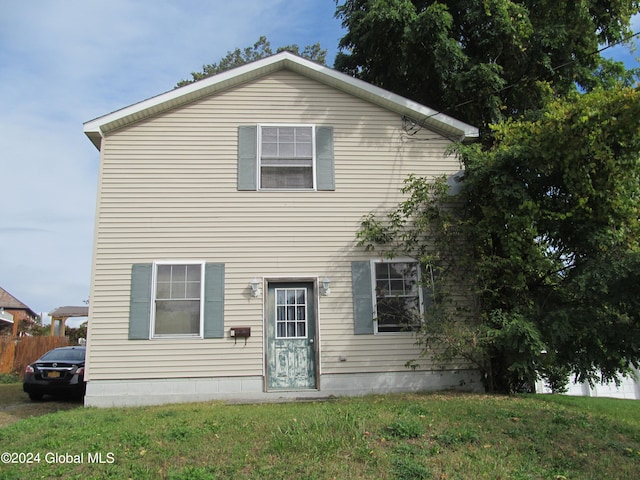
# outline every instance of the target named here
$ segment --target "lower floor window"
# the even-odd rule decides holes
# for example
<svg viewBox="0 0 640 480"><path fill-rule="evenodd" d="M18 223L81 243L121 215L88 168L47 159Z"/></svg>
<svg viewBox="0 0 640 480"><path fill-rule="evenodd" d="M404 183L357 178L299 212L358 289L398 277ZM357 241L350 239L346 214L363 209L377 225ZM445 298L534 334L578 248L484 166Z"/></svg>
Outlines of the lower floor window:
<svg viewBox="0 0 640 480"><path fill-rule="evenodd" d="M155 287L153 336L201 336L201 314L202 308L201 304L203 279L203 265L197 262L196 264L156 264L155 279L156 277Z"/></svg>
<svg viewBox="0 0 640 480"><path fill-rule="evenodd" d="M377 329L378 333L409 331L417 329L421 318L419 292L419 270L417 262L377 262L375 266L375 293Z"/></svg>

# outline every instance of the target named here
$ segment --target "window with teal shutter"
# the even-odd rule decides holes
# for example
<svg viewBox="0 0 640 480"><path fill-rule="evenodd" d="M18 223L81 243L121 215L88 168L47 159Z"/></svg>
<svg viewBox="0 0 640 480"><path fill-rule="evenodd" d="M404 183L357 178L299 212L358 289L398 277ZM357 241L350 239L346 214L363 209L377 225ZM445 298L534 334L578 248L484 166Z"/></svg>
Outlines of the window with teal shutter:
<svg viewBox="0 0 640 480"><path fill-rule="evenodd" d="M431 305L432 297L431 293L421 281L418 262L409 259L401 260L392 260L358 261L352 262L352 286L354 321L354 334L359 335L366 334L415 331L419 326L422 320L425 309Z"/></svg>
<svg viewBox="0 0 640 480"><path fill-rule="evenodd" d="M329 191L335 190L335 180L333 142L333 128L325 126L297 125L252 125L250 126L240 126L238 132L238 163L237 182L239 191L272 190L308 190Z"/></svg>
<svg viewBox="0 0 640 480"><path fill-rule="evenodd" d="M421 289L418 263L414 261L378 261L374 262L376 319L378 333L392 332L413 331L419 327L422 316L420 302Z"/></svg>
<svg viewBox="0 0 640 480"><path fill-rule="evenodd" d="M160 262L155 264L136 264L132 265L129 339L170 338L182 337L203 338L224 338L224 263L204 263L199 262L169 263Z"/></svg>
<svg viewBox="0 0 640 480"><path fill-rule="evenodd" d="M155 268L155 297L152 306L153 310L152 337L183 336L199 337L201 333L201 322L203 279L203 264L199 263L182 263L176 264L156 263Z"/></svg>

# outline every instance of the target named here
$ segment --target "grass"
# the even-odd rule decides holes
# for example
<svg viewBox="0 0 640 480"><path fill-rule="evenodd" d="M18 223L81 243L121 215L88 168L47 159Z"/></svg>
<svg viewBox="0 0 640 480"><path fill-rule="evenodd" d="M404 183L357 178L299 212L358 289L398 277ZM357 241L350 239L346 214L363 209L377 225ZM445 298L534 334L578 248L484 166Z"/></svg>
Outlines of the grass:
<svg viewBox="0 0 640 480"><path fill-rule="evenodd" d="M632 401L532 395L514 397L450 394L406 394L286 404L228 405L216 402L152 407L113 409L77 409L24 419L0 429L0 444L3 451L40 453L40 463L0 465L0 479L42 478L81 479L162 478L174 480L233 479L483 479L636 479L640 468L640 403ZM16 385L0 385L0 399L9 396L3 391ZM67 453L75 462L63 462Z"/></svg>
<svg viewBox="0 0 640 480"><path fill-rule="evenodd" d="M19 383L22 381L21 380L19 376L14 374L3 373L1 374L0 375L0 384L12 384Z"/></svg>

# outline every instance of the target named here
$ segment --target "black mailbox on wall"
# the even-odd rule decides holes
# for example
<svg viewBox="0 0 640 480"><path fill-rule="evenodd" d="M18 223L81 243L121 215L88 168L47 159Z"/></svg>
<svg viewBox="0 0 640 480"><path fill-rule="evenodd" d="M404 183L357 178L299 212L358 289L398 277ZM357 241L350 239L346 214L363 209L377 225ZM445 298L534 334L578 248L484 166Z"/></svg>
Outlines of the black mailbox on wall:
<svg viewBox="0 0 640 480"><path fill-rule="evenodd" d="M230 330L230 335L231 337L240 338L247 338L251 336L251 328L249 327L232 327Z"/></svg>

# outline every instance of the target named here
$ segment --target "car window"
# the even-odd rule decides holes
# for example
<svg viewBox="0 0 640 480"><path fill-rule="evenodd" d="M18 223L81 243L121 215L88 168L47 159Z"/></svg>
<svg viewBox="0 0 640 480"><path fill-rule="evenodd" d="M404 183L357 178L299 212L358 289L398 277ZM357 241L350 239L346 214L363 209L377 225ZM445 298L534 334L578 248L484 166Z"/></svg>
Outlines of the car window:
<svg viewBox="0 0 640 480"><path fill-rule="evenodd" d="M85 349L54 349L41 357L41 361L52 361L75 362L83 362L85 359Z"/></svg>

